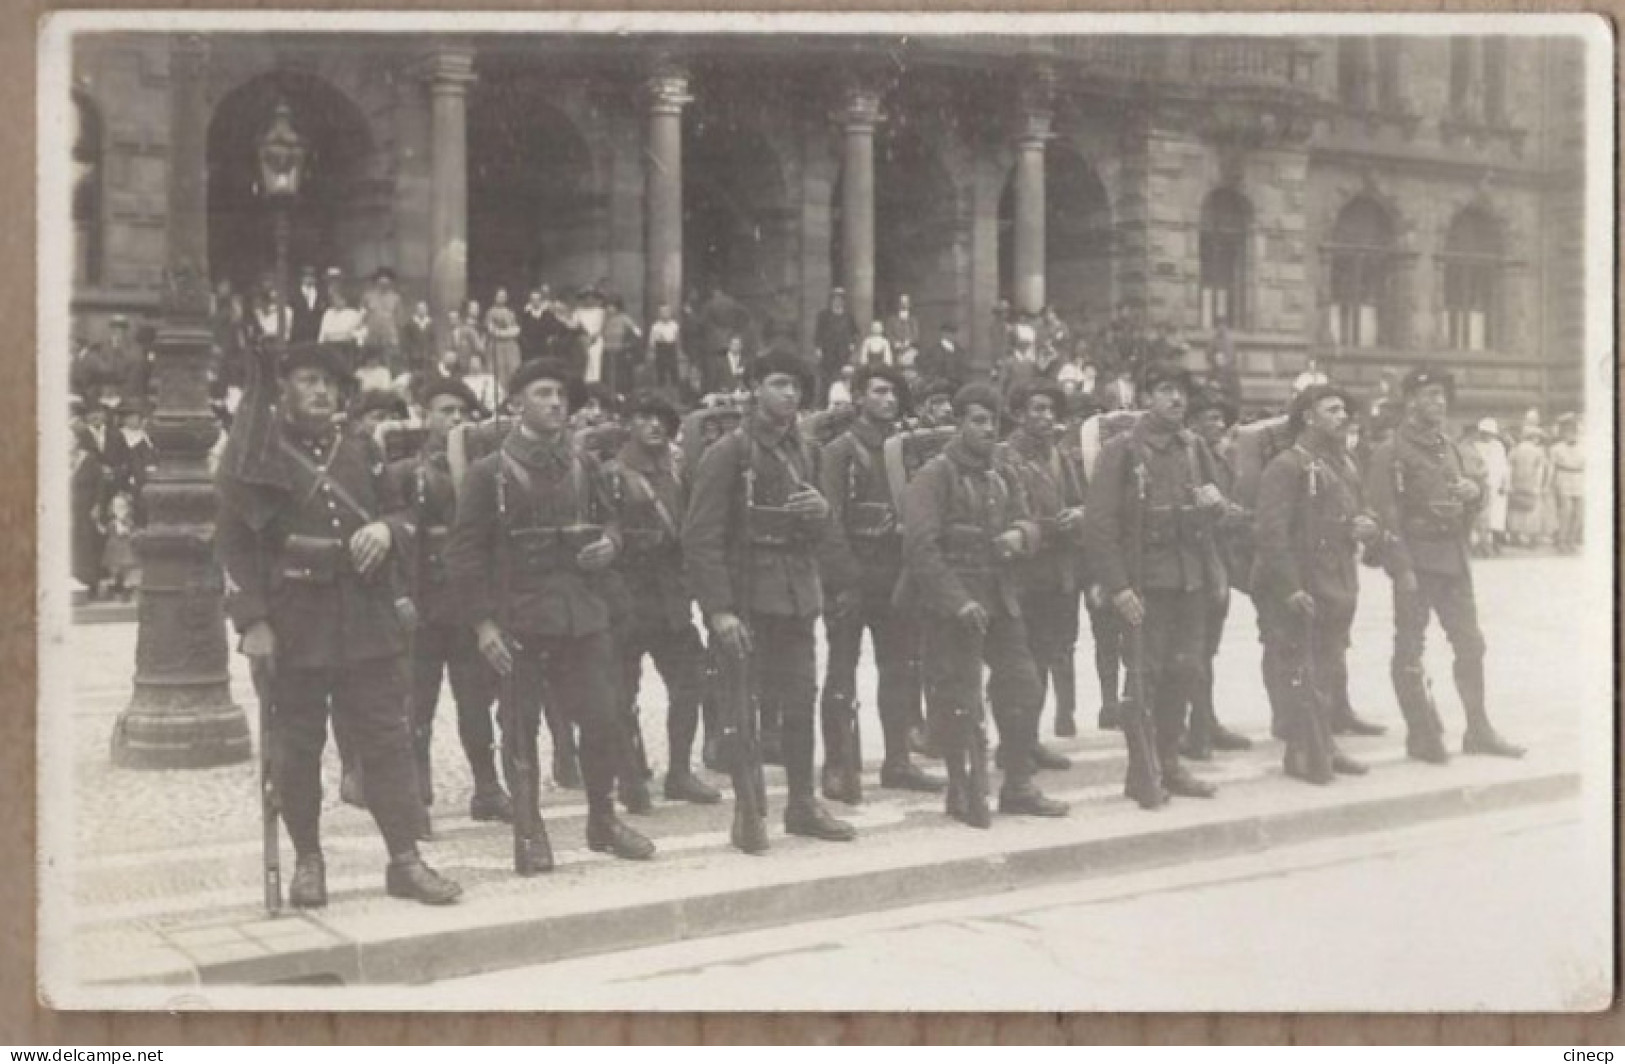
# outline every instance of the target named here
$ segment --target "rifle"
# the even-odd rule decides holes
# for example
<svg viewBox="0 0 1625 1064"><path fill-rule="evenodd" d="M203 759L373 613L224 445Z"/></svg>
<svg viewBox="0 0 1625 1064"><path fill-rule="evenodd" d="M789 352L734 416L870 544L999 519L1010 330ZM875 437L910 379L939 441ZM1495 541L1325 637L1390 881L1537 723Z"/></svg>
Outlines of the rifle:
<svg viewBox="0 0 1625 1064"><path fill-rule="evenodd" d="M265 906L268 916L278 916L282 907L279 820L280 804L275 784L273 747L274 725L274 689L268 660L250 658L251 674L259 706L259 729L260 751L259 763L261 810L263 834L262 856Z"/></svg>
<svg viewBox="0 0 1625 1064"><path fill-rule="evenodd" d="M1323 695L1316 666L1315 617L1304 618L1305 658L1290 682L1298 693L1297 745L1304 780L1314 783L1329 783L1334 777L1332 766L1333 743L1328 720L1322 704ZM1319 493L1319 478L1315 461L1312 457L1306 469L1306 492L1299 532L1304 566L1312 564L1314 545L1311 526Z"/></svg>
<svg viewBox="0 0 1625 1064"><path fill-rule="evenodd" d="M988 747L985 720L985 689L981 679L984 633L973 629L972 645L966 652L975 664L976 682L973 705L956 698L953 707L956 734L950 756L955 763L962 764L966 773L964 799L964 822L973 827L986 828L991 826L991 815L988 802Z"/></svg>
<svg viewBox="0 0 1625 1064"><path fill-rule="evenodd" d="M1148 810L1164 805L1168 797L1161 784L1162 771L1157 750L1154 721L1146 692L1144 627L1146 618L1142 615L1140 623L1129 625L1129 659L1126 663L1127 694L1120 704L1121 723L1128 751L1128 764L1123 793ZM1133 464L1136 499L1136 523L1129 588L1141 601L1143 611L1145 603L1142 594L1143 571L1144 514L1149 503L1148 476L1144 464L1136 460Z"/></svg>
<svg viewBox="0 0 1625 1064"><path fill-rule="evenodd" d="M730 836L734 846L745 853L760 854L769 848L765 822L766 797L760 746L759 722L754 697L753 650L747 649L738 657L717 646L714 651L722 694L723 729L721 740L735 798L735 814ZM748 451L745 468L746 516L744 532L745 550L737 615L743 625L752 603L751 513L755 494L755 473Z"/></svg>
<svg viewBox="0 0 1625 1064"><path fill-rule="evenodd" d="M499 585L503 603L499 625L515 662L506 675L499 674L499 715L506 755L504 767L513 789L513 826L514 866L516 874L526 877L553 870L553 855L539 811L539 787L536 738L525 724L517 699L516 684L517 659L523 648L510 632L511 616L508 608L511 583L504 465L499 462L495 470L498 503L497 556Z"/></svg>

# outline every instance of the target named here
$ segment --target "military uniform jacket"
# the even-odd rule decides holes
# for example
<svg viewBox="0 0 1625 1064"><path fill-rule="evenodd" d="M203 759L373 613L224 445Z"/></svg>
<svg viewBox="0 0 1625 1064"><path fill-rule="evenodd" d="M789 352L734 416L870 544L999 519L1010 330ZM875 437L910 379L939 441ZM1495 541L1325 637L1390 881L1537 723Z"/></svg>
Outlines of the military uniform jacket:
<svg viewBox="0 0 1625 1064"><path fill-rule="evenodd" d="M275 424L277 438L268 460L277 464L280 486L243 484L222 485L216 537L217 552L227 581L227 611L240 633L261 621L268 622L276 639L278 665L296 668L328 668L402 654L406 637L394 605L399 590L395 560L411 536L410 522L387 474L382 455L373 440L336 429L316 441L294 434L284 421ZM349 540L361 528L378 520L387 524L391 534L391 556L365 578L356 572L350 559Z"/></svg>
<svg viewBox="0 0 1625 1064"><path fill-rule="evenodd" d="M1366 478L1366 493L1385 532L1389 533L1382 550L1385 567L1396 578L1414 570L1449 576L1468 572L1468 540L1479 509L1487 497L1487 478L1474 448L1460 446L1441 432L1429 432L1407 422L1373 452ZM1476 482L1479 492L1476 500L1463 504L1452 499L1452 485L1465 478Z"/></svg>
<svg viewBox="0 0 1625 1064"><path fill-rule="evenodd" d="M690 498L683 525L682 544L689 587L707 618L718 613L752 613L796 617L816 616L824 605L817 557L825 534L825 521L762 512L783 507L794 490L816 484L815 455L794 426L779 434L759 415L755 415L706 449L692 478ZM747 469L752 475L756 517L747 514ZM741 593L749 585L750 601L742 601Z"/></svg>
<svg viewBox="0 0 1625 1064"><path fill-rule="evenodd" d="M567 432L546 443L515 426L497 450L471 465L465 476L447 557L451 590L466 623L474 627L488 619L519 635L575 637L606 631L610 626L609 577L579 570L572 560L581 542L544 545L556 532L596 525L619 547L619 533L613 522L613 506L595 459L571 446ZM536 549L521 545L530 538Z"/></svg>
<svg viewBox="0 0 1625 1064"><path fill-rule="evenodd" d="M1052 590L1073 593L1079 591L1083 535L1081 528L1072 536L1062 537L1053 524L1061 510L1084 506L1085 499L1084 477L1074 457L1055 441L1035 439L1022 429L1017 429L1000 448L998 459L1020 484L1032 519L1042 529L1041 546L1032 557L1024 559L1016 567L1021 589L1028 593Z"/></svg>
<svg viewBox="0 0 1625 1064"><path fill-rule="evenodd" d="M991 558L991 541L1011 528L1022 531L1028 551L1036 550L1040 542L1040 530L1030 516L1021 485L1007 470L973 456L957 438L940 454L926 462L909 482L903 498L906 580L901 596L906 605L919 604L932 614L951 617L973 601L995 616L1021 616L1014 564ZM980 560L969 558L954 538L974 532L986 555Z"/></svg>
<svg viewBox="0 0 1625 1064"><path fill-rule="evenodd" d="M902 523L885 469L883 449L889 433L861 419L822 450L821 490L830 506L830 519L821 557L822 582L834 593L860 589L866 598L882 603L889 602L903 568Z"/></svg>
<svg viewBox="0 0 1625 1064"><path fill-rule="evenodd" d="M1171 433L1154 428L1152 417L1144 416L1129 431L1113 438L1102 450L1089 494L1085 520L1087 552L1095 580L1109 597L1125 589L1188 591L1226 587L1226 574L1217 547L1213 518L1194 510L1194 493L1201 484L1214 483L1211 455L1196 436L1183 428Z"/></svg>
<svg viewBox="0 0 1625 1064"><path fill-rule="evenodd" d="M655 459L629 441L603 469L609 495L613 498L622 539L622 551L617 564L629 595L633 623L646 628L685 628L691 624L691 598L684 577L680 529L687 497L675 450Z"/></svg>
<svg viewBox="0 0 1625 1064"><path fill-rule="evenodd" d="M391 464L388 472L395 494L404 501L410 521L411 534L397 553L405 578L406 587L414 602L420 623L427 624L455 623L458 619L449 587L446 559L451 531L456 519L457 499L444 446Z"/></svg>
<svg viewBox="0 0 1625 1064"><path fill-rule="evenodd" d="M1352 609L1358 597L1358 584L1353 519L1365 510L1359 474L1347 453L1319 449L1302 436L1296 445L1273 458L1262 477L1255 526L1257 549L1252 577L1255 592L1281 598L1306 590L1314 599Z"/></svg>

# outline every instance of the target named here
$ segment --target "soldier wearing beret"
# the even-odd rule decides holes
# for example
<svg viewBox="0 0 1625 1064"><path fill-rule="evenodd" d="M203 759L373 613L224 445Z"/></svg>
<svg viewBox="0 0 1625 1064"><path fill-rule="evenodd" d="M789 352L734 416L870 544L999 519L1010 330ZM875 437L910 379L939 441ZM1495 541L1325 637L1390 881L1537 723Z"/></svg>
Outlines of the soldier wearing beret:
<svg viewBox="0 0 1625 1064"><path fill-rule="evenodd" d="M604 574L621 549L613 509L595 459L574 446L566 423L571 406L580 406L580 385L562 363L547 357L522 364L509 379L508 395L520 418L496 450L468 467L446 560L452 586L484 656L501 678L505 777L515 786L516 870L523 875L552 870L553 854L537 808L535 749L544 683L560 709L580 731L582 771L588 802L586 841L590 849L637 861L653 856L654 844L618 819L613 805L619 743L615 723L616 664Z"/></svg>
<svg viewBox="0 0 1625 1064"><path fill-rule="evenodd" d="M1131 758L1125 791L1145 808L1159 807L1168 796L1211 798L1216 788L1185 770L1179 759L1187 705L1200 673L1211 601L1228 593L1228 581L1215 536L1216 523L1229 505L1216 484L1211 456L1200 439L1183 427L1191 381L1185 371L1163 362L1148 367L1140 390L1147 407L1132 429L1112 439L1101 452L1086 507L1087 553L1103 593L1132 633L1126 636L1141 680L1140 703L1153 714L1154 738L1126 730Z"/></svg>
<svg viewBox="0 0 1625 1064"><path fill-rule="evenodd" d="M1059 385L1043 377L1015 387L1010 396L1010 413L1017 425L1000 449L999 459L1020 483L1032 518L1042 530L1037 550L1016 565L1024 623L1042 691L1053 681L1056 708L1054 727L1057 736L1075 736L1076 679L1071 665L1079 629L1079 597L1082 587L1082 549L1085 479L1070 450L1060 445L1057 430L1069 407L1068 398ZM1070 766L1068 759L1036 743L1033 751L1040 769L1060 770Z"/></svg>
<svg viewBox="0 0 1625 1064"><path fill-rule="evenodd" d="M460 886L427 867L417 851L418 804L401 663L406 637L391 560L411 539L410 523L374 441L342 430L335 420L342 369L315 344L290 348L280 367L280 404L273 405L256 384L254 406L238 422L222 466L217 548L229 587L228 610L242 638L242 649L269 678L275 709L275 771L282 816L297 856L288 898L294 907L321 907L327 899L320 831L320 769L329 713L337 730L346 731L367 780L365 799L390 852L385 886L389 895L442 905L460 896Z"/></svg>
<svg viewBox="0 0 1625 1064"><path fill-rule="evenodd" d="M910 612L893 607L892 595L903 570L903 529L886 471L883 449L908 401L909 392L900 372L887 367L862 367L852 379L856 421L822 450L821 491L831 510L821 561L821 576L830 600L826 615L828 654L820 709L825 752L822 786L824 797L855 804L861 800L861 756L857 741L857 672L864 629L870 631L878 676L877 699L885 749L879 781L882 787L925 792L941 791L944 783L912 764L908 734L916 722L921 695L919 632Z"/></svg>
<svg viewBox="0 0 1625 1064"><path fill-rule="evenodd" d="M1331 783L1335 773L1359 775L1367 768L1339 750L1332 738L1331 715L1336 693L1347 685L1346 655L1358 598L1357 547L1375 542L1381 532L1365 505L1359 473L1346 450L1346 430L1352 403L1346 394L1331 385L1309 385L1294 400L1290 421L1296 442L1272 460L1264 473L1258 497L1252 590L1267 648L1281 663L1287 685L1285 774L1315 784Z"/></svg>
<svg viewBox="0 0 1625 1064"><path fill-rule="evenodd" d="M817 559L830 509L817 484L814 452L800 434L796 413L814 383L798 358L785 354L770 354L754 363L754 406L741 425L707 448L695 473L681 537L688 580L711 632L712 645L735 661L754 660L754 690L763 719L775 716L782 722L782 751L789 791L783 822L786 832L833 842L854 839L853 826L832 817L817 800L814 783L816 672L814 624L825 606ZM753 853L767 845L758 825L736 824L735 846Z"/></svg>
<svg viewBox="0 0 1625 1064"><path fill-rule="evenodd" d="M1525 749L1500 737L1487 714L1484 669L1485 642L1478 621L1467 545L1478 509L1486 503L1485 476L1471 448L1461 446L1444 431L1449 405L1454 399L1454 379L1446 370L1418 366L1401 381L1406 417L1393 436L1373 452L1367 475L1367 494L1386 533L1382 558L1394 585L1395 643L1390 675L1407 727L1407 752L1415 759L1441 764L1449 759L1421 657L1429 616L1436 613L1454 651L1454 680L1466 714L1463 753L1519 758Z"/></svg>
<svg viewBox="0 0 1625 1064"><path fill-rule="evenodd" d="M617 565L625 583L631 609L618 639L622 718L634 731L643 658L652 659L668 693L667 729L669 757L663 792L667 799L703 804L720 802L720 793L693 772L692 755L705 689L705 651L691 617L692 598L683 578L681 526L687 499L686 477L673 445L680 421L675 407L655 393L636 396L629 411L629 436L603 470L616 506L623 547Z"/></svg>
<svg viewBox="0 0 1625 1064"><path fill-rule="evenodd" d="M999 733L1004 778L999 801L1001 813L1060 817L1068 812L1066 804L1046 797L1034 784L1037 721L1043 698L1024 620L1014 563L1035 553L1042 535L1029 513L1020 482L995 460L1001 401L996 389L975 383L959 390L954 401L960 429L946 447L922 466L903 492L906 579L899 600L923 614L925 661L931 729L949 770L945 812L970 826L985 828L991 823L986 784L986 750L982 736L984 663L988 670L987 695Z"/></svg>
<svg viewBox="0 0 1625 1064"><path fill-rule="evenodd" d="M448 677L456 706L458 734L474 780L469 816L476 821L510 820L511 800L497 777L492 711L496 698L496 679L478 647L472 630L459 617L449 588L446 558L451 529L456 519L456 497L447 454L448 435L479 406L474 396L458 379L450 378L430 383L421 397L426 435L420 454L392 463L390 473L411 514L412 534L404 560L408 584L417 614L411 661L413 724L420 790L425 806L434 803L429 750L443 675Z"/></svg>

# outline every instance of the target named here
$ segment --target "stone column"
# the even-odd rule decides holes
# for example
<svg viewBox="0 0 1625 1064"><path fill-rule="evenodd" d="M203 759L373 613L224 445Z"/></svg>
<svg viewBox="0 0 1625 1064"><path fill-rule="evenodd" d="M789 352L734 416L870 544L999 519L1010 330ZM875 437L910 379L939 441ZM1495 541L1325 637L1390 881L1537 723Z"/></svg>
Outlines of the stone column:
<svg viewBox="0 0 1625 1064"><path fill-rule="evenodd" d="M467 295L468 159L467 130L467 92L474 79L472 50L460 46L439 50L428 59L427 69L431 98L431 115L430 304L437 331L442 330L448 311L460 307Z"/></svg>
<svg viewBox="0 0 1625 1064"><path fill-rule="evenodd" d="M1028 108L1023 115L1023 129L1018 144L1014 180L1014 293L1015 309L1026 314L1037 314L1046 303L1046 231L1045 145L1051 134L1051 113L1046 109Z"/></svg>
<svg viewBox="0 0 1625 1064"><path fill-rule="evenodd" d="M847 291L848 302L860 330L866 330L874 317L875 287L875 205L874 132L881 118L879 93L861 85L847 88L840 117L843 136L842 194L842 227L843 247L842 282Z"/></svg>
<svg viewBox="0 0 1625 1064"><path fill-rule="evenodd" d="M646 321L651 320L657 304L666 303L678 314L683 302L683 275L682 108L692 100L687 72L678 66L668 66L655 72L646 82L649 120L646 159L647 242Z"/></svg>
<svg viewBox="0 0 1625 1064"><path fill-rule="evenodd" d="M189 34L172 40L170 71L170 169L168 185L168 268L150 387L157 401L148 431L157 453L157 467L142 493L150 521L134 544L142 564L133 700L117 720L111 746L114 763L131 768L209 767L248 759L251 745L245 713L231 699L221 573L214 559L215 496L206 458L219 433L209 406L208 376L212 361L206 222L207 45L203 38Z"/></svg>

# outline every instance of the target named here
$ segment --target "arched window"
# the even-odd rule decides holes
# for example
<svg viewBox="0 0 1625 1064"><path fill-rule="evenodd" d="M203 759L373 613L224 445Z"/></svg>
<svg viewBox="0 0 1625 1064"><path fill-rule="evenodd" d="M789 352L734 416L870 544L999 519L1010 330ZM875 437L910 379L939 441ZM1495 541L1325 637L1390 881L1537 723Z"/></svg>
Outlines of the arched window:
<svg viewBox="0 0 1625 1064"><path fill-rule="evenodd" d="M1251 215L1250 203L1240 194L1228 189L1219 189L1209 195L1202 210L1199 247L1201 302L1201 323L1204 328L1212 328L1222 321L1234 327L1244 327L1246 315L1247 238Z"/></svg>
<svg viewBox="0 0 1625 1064"><path fill-rule="evenodd" d="M100 117L93 103L81 95L75 94L73 99L76 128L72 154L72 217L75 235L74 281L78 284L97 284L101 278L102 242L101 197L102 175L102 126Z"/></svg>
<svg viewBox="0 0 1625 1064"><path fill-rule="evenodd" d="M1444 334L1447 345L1454 350L1478 351L1493 348L1496 341L1495 310L1499 296L1502 250L1499 228L1494 219L1481 209L1467 208L1457 215L1449 228L1440 257L1443 266L1445 322Z"/></svg>
<svg viewBox="0 0 1625 1064"><path fill-rule="evenodd" d="M1394 257L1393 225L1386 211L1372 199L1362 196L1351 201L1340 213L1327 246L1330 280L1330 332L1333 343L1351 347L1372 347L1392 343L1393 316L1389 306L1389 289Z"/></svg>

